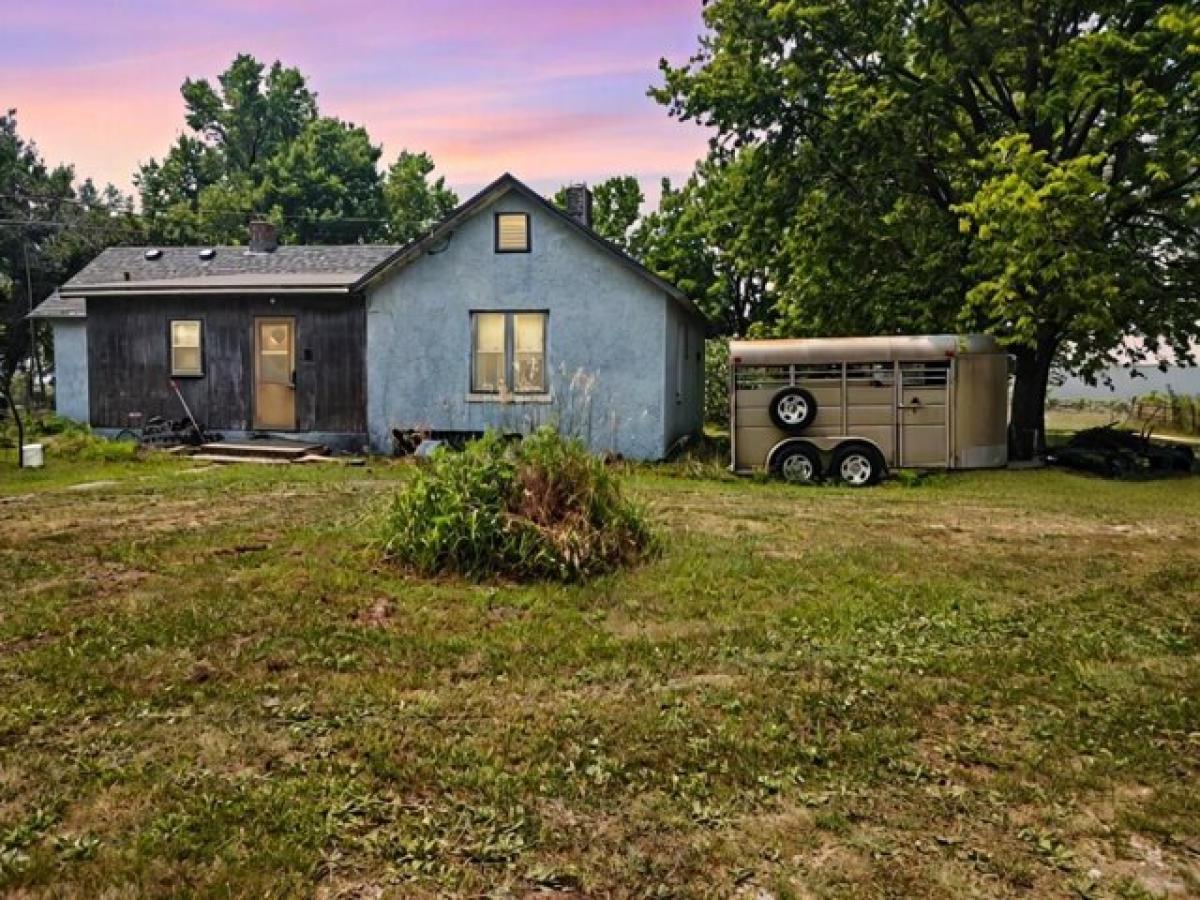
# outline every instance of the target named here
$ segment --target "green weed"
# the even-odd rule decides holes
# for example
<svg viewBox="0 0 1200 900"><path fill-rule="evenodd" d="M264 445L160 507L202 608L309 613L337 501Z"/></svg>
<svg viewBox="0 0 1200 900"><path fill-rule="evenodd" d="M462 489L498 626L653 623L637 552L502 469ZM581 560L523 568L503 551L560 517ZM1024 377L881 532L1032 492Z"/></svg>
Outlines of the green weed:
<svg viewBox="0 0 1200 900"><path fill-rule="evenodd" d="M385 527L384 547L387 557L425 574L453 573L475 578L495 576L523 579L581 580L638 561L654 549L654 539L642 510L623 496L618 478L577 441L564 438L551 429L543 429L515 444L494 433L469 444L462 453L440 452L397 495Z"/></svg>

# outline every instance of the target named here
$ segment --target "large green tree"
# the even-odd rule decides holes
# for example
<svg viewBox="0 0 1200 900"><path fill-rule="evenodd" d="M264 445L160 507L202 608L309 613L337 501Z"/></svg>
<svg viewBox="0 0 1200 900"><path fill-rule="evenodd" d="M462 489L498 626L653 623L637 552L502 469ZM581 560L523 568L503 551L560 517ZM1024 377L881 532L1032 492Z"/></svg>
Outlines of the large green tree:
<svg viewBox="0 0 1200 900"><path fill-rule="evenodd" d="M277 223L284 242L348 243L373 240L406 241L454 202L442 179L428 181L434 162L425 154L401 153L385 179L379 168L381 151L362 127L320 114L316 96L299 70L274 62L270 67L243 53L213 82L187 79L181 89L189 133L181 136L162 159L143 164L134 178L151 239L164 243L244 243L248 218L261 215Z"/></svg>
<svg viewBox="0 0 1200 900"><path fill-rule="evenodd" d="M1189 341L1200 335L1200 200L1200 12L1194 3L1153 0L710 0L704 12L709 29L693 59L679 68L663 63L664 85L653 93L676 115L714 128L707 176L722 204L708 209L709 217L729 216L749 262L766 284L776 333L797 334L985 328L1001 337L1017 360L1010 434L1014 457L1025 458L1044 449L1044 405L1048 376L1056 360L1087 376L1110 364L1129 337L1141 338L1149 352L1167 343L1185 360Z"/></svg>
<svg viewBox="0 0 1200 900"><path fill-rule="evenodd" d="M295 139L283 145L266 164L266 173L260 188L250 192L249 202L257 212L278 221L282 240L300 243L342 243L381 238L386 234L382 187L378 167L381 150L371 143L366 130L327 116L310 121Z"/></svg>
<svg viewBox="0 0 1200 900"><path fill-rule="evenodd" d="M407 243L424 233L458 205L457 194L446 186L444 176L431 180L435 165L429 154L402 151L389 169L384 186L384 195L389 217L389 239L401 243Z"/></svg>
<svg viewBox="0 0 1200 900"><path fill-rule="evenodd" d="M25 383L33 394L52 363L52 349L45 329L38 329L25 315L58 285L103 247L136 239L140 226L131 212L131 202L110 186L98 190L89 179L77 184L72 166L47 166L34 143L20 136L15 110L0 116L0 392L8 393L18 367L23 367L34 376Z"/></svg>
<svg viewBox="0 0 1200 900"><path fill-rule="evenodd" d="M593 230L600 235L623 249L629 249L633 229L639 218L641 206L645 199L637 177L630 175L609 177L592 187L593 203ZM566 209L566 196L567 186L562 186L551 200L562 209Z"/></svg>
<svg viewBox="0 0 1200 900"><path fill-rule="evenodd" d="M219 243L240 239L249 214L258 214L264 185L276 156L285 152L318 117L316 97L299 71L276 62L269 69L249 54L239 54L213 84L206 79L186 79L180 89L185 105L185 122L192 133L181 135L162 160L151 159L134 176L150 238L167 243Z"/></svg>
<svg viewBox="0 0 1200 900"><path fill-rule="evenodd" d="M308 87L305 77L296 68L285 68L278 60L268 69L249 54L239 54L218 80L219 87L215 87L206 79L186 79L180 91L186 104L186 124L211 146L219 149L226 171L248 175L252 179L260 177L265 163L290 142L295 140L318 115L316 96Z"/></svg>
<svg viewBox="0 0 1200 900"><path fill-rule="evenodd" d="M775 318L764 270L771 248L764 254L758 245L762 232L742 229L738 224L745 211L741 204L754 201L753 191L741 182L738 172L740 161L724 167L708 161L699 163L695 172L681 188L674 188L668 179L663 179L658 210L646 214L635 226L630 241L631 254L693 298L713 327L724 334L746 334L752 326L763 327Z"/></svg>

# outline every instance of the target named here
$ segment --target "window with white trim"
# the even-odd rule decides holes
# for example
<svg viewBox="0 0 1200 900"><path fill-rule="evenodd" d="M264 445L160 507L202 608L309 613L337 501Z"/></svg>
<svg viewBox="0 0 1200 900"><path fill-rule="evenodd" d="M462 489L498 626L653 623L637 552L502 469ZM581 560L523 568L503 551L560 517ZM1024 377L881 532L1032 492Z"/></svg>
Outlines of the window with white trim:
<svg viewBox="0 0 1200 900"><path fill-rule="evenodd" d="M543 394L547 392L546 371L546 340L547 312L475 312L471 314L472 335L471 392L481 394Z"/></svg>
<svg viewBox="0 0 1200 900"><path fill-rule="evenodd" d="M203 375L202 343L202 322L198 320L171 320L170 325L170 356L172 376L194 377Z"/></svg>

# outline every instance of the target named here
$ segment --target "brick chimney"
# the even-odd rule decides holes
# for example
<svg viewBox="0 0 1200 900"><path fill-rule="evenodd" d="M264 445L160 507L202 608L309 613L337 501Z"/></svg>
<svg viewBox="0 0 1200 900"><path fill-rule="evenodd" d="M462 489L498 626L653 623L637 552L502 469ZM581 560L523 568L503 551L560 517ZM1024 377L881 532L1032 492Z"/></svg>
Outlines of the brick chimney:
<svg viewBox="0 0 1200 900"><path fill-rule="evenodd" d="M587 228L592 228L593 218L593 199L592 194L585 183L570 184L566 189L566 211L567 215L581 225Z"/></svg>
<svg viewBox="0 0 1200 900"><path fill-rule="evenodd" d="M256 220L249 222L249 252L256 253L269 253L278 248L277 230L274 224L264 220Z"/></svg>

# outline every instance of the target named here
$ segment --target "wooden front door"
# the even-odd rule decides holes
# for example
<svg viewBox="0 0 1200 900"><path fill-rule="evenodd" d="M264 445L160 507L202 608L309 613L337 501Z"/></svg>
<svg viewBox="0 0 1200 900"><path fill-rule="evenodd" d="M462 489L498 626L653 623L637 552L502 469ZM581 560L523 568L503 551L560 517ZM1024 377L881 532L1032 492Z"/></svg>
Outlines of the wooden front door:
<svg viewBox="0 0 1200 900"><path fill-rule="evenodd" d="M295 319L290 317L255 318L254 327L254 376L255 386L254 427L261 429L294 430L296 426L295 403Z"/></svg>

